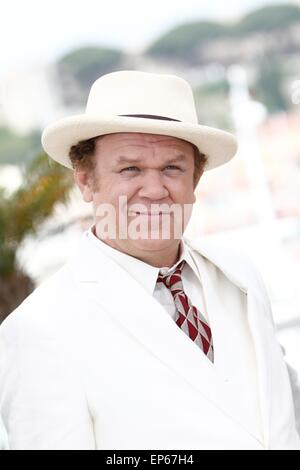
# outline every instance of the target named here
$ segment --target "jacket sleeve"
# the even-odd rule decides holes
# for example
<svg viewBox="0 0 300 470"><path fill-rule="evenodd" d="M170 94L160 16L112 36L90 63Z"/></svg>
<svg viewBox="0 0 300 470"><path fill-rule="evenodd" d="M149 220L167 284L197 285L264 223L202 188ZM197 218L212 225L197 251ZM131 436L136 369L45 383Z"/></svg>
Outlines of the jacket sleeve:
<svg viewBox="0 0 300 470"><path fill-rule="evenodd" d="M8 444L6 431L5 429L0 415L0 450L8 450Z"/></svg>
<svg viewBox="0 0 300 470"><path fill-rule="evenodd" d="M298 372L294 369L285 361L287 366L292 392L295 410L296 427L299 435L300 437L300 381L299 377Z"/></svg>
<svg viewBox="0 0 300 470"><path fill-rule="evenodd" d="M47 323L43 325L42 315L31 315L21 309L12 313L3 323L0 328L0 411L6 431L10 450L22 450L91 449L95 448L93 428L82 383L80 379L80 368L73 351L47 329Z"/></svg>

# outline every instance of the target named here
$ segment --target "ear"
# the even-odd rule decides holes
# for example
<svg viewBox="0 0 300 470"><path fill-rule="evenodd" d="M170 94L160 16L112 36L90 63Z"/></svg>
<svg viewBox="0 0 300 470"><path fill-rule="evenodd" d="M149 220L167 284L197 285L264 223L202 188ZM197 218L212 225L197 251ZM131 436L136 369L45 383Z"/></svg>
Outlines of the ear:
<svg viewBox="0 0 300 470"><path fill-rule="evenodd" d="M83 198L85 202L89 202L93 201L93 197L92 184L91 178L87 171L87 170L74 169L74 175L73 173L75 183L79 188L82 194Z"/></svg>
<svg viewBox="0 0 300 470"><path fill-rule="evenodd" d="M194 182L194 192L204 172L204 168L197 176L197 178Z"/></svg>

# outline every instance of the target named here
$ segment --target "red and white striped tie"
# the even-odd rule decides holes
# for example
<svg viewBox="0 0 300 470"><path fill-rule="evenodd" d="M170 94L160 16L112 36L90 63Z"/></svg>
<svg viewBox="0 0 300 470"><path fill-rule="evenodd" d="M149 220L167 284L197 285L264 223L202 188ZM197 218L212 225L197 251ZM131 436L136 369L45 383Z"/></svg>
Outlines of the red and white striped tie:
<svg viewBox="0 0 300 470"><path fill-rule="evenodd" d="M177 311L176 324L196 343L212 362L214 361L214 355L213 342L211 330L205 318L197 308L193 306L190 300L185 293L183 289L181 274L185 261L183 260L171 274L165 275L159 273L157 282L163 282L170 291L173 297Z"/></svg>

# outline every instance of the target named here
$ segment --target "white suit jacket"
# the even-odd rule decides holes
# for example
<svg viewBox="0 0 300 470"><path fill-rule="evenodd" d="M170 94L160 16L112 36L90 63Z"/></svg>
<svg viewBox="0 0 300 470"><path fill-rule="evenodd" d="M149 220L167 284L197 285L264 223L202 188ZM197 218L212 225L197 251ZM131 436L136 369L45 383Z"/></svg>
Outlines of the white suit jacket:
<svg viewBox="0 0 300 470"><path fill-rule="evenodd" d="M6 431L2 422L1 415L0 418L0 450L8 450L8 445Z"/></svg>
<svg viewBox="0 0 300 470"><path fill-rule="evenodd" d="M245 309L254 346L263 437L256 436L248 423L231 382L226 382L199 348L182 332L160 304L143 289L139 283L108 257L93 249L84 235L76 255L59 271L34 291L0 326L0 408L11 449L300 449L299 437L296 431L294 408L289 377L280 346L276 341L269 302L260 279L251 264L231 253L190 241L186 239L200 268L208 312L217 309L221 314L236 306L236 296L246 295ZM215 354L226 354L226 351L219 351L215 343ZM224 335L230 335L231 331L224 331Z"/></svg>

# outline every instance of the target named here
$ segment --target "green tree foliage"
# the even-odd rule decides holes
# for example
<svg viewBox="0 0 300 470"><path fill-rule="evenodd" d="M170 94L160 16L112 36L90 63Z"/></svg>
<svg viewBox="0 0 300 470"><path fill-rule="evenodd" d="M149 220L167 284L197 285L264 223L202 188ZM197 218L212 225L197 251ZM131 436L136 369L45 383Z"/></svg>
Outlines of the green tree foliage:
<svg viewBox="0 0 300 470"><path fill-rule="evenodd" d="M71 52L60 59L58 65L62 70L66 70L72 74L82 87L82 89L88 89L94 81L102 75L118 69L121 64L123 54L122 50L110 48L84 47Z"/></svg>
<svg viewBox="0 0 300 470"><path fill-rule="evenodd" d="M25 172L23 184L14 193L7 195L4 189L0 189L0 321L6 317L30 292L33 288L33 282L22 270L17 261L17 252L27 235L34 234L45 220L52 215L57 202L67 202L69 191L73 184L70 171L55 162L50 163L45 154L40 154L29 164Z"/></svg>
<svg viewBox="0 0 300 470"><path fill-rule="evenodd" d="M263 103L264 103L270 113L286 110L288 109L288 104L283 92L282 87L285 77L284 69L280 62L273 57L265 57L259 67L259 77L255 85L255 90L256 98Z"/></svg>
<svg viewBox="0 0 300 470"><path fill-rule="evenodd" d="M174 28L156 40L145 53L150 56L178 59L186 63L195 63L195 51L200 47L209 47L209 43L213 40L220 39L234 38L238 36L244 36L254 32L268 32L277 29L283 30L293 23L300 20L300 7L294 4L285 4L281 5L267 6L254 11L246 15L237 22L229 24L213 22L202 21L184 24Z"/></svg>
<svg viewBox="0 0 300 470"><path fill-rule="evenodd" d="M214 82L200 85L202 86L195 87L194 92L195 101L199 123L204 123L211 126L221 128L230 131L232 130L232 123L230 117L230 110L227 95L228 97L229 86L226 80L219 80Z"/></svg>
<svg viewBox="0 0 300 470"><path fill-rule="evenodd" d="M13 164L17 163L31 160L37 153L41 151L40 137L40 133L38 131L25 135L26 136L19 135L8 129L3 127L4 128L0 128L0 164Z"/></svg>
<svg viewBox="0 0 300 470"><path fill-rule="evenodd" d="M300 10L299 6L290 4L283 4L281 5L273 5L260 8L244 16L233 28L233 32L242 35L254 32L265 32L277 29L284 29L291 25L291 24L300 20Z"/></svg>
<svg viewBox="0 0 300 470"><path fill-rule="evenodd" d="M193 61L196 48L200 45L206 42L220 37L226 34L227 28L226 26L215 22L195 22L193 23L183 24L171 30L156 41L151 46L146 52L149 55L157 57L161 56L165 56L173 58L179 58L189 62Z"/></svg>

